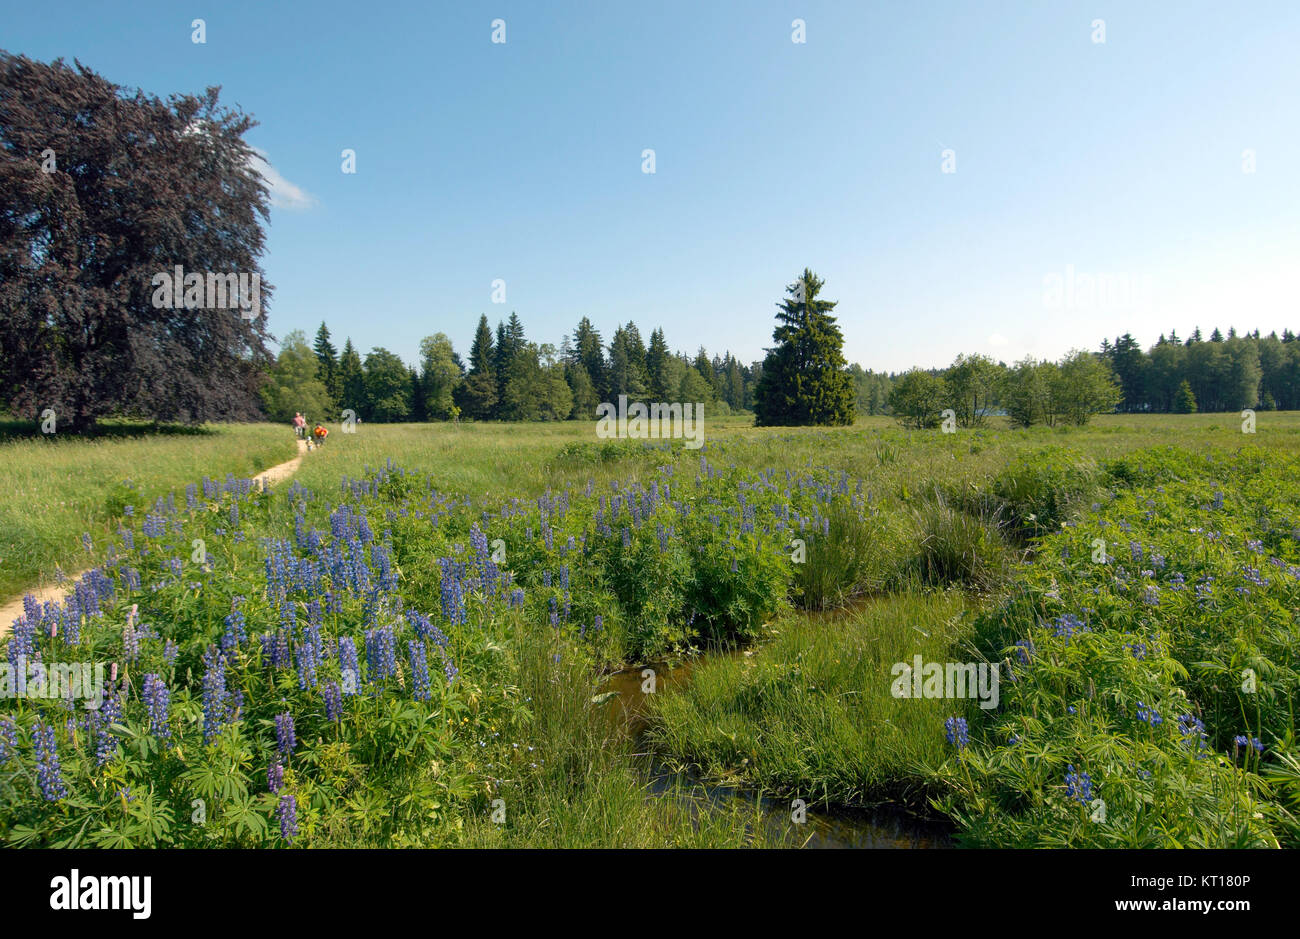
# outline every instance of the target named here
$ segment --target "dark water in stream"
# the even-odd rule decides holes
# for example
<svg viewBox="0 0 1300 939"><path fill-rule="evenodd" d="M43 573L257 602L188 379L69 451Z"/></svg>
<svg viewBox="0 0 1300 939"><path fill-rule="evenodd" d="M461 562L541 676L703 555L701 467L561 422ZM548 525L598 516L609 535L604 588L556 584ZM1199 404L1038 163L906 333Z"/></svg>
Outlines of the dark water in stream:
<svg viewBox="0 0 1300 939"><path fill-rule="evenodd" d="M650 793L659 798L676 798L688 803L692 812L701 813L739 801L749 809L757 808L760 822L773 837L785 837L796 846L812 848L951 848L950 827L942 822L921 819L895 807L884 806L869 810L830 809L814 804L807 805L805 824L793 823L790 802L771 798L756 799L754 792L705 782L670 771L656 762L651 765ZM609 674L598 692L615 694L607 701L611 716L635 742L642 742L649 723L646 715L648 695L642 692L642 668L654 668L656 693L689 682L693 661L674 666L655 663ZM640 746L637 750L653 758L647 746Z"/></svg>

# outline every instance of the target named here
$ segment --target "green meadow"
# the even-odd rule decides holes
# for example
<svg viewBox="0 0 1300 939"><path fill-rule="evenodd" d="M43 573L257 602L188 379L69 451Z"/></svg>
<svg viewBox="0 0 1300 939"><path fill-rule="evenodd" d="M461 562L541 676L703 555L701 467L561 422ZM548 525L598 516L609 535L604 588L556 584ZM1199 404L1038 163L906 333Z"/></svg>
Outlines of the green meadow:
<svg viewBox="0 0 1300 939"><path fill-rule="evenodd" d="M294 455L292 434L278 425L223 425L201 433L80 440L14 439L0 445L0 481L12 495L0 516L5 593L126 551L114 600L82 624L76 644L169 682L173 710L162 725L126 687L120 731L93 727L59 742L70 796L41 800L34 775L0 781L0 834L13 844L271 845L291 793L297 845L638 846L802 845L808 838L783 807L802 799L813 816L888 810L946 826L957 844L984 846L1300 846L1300 762L1293 700L1300 687L1300 414L1259 412L1256 433L1243 433L1238 415L1101 416L1085 427L908 432L882 417L841 429L757 429L743 416L707 420L703 450L669 441L600 441L589 423L370 425L331 438L271 493L182 492L188 483L250 474ZM308 619L338 638L392 630L402 662L390 669L381 651L362 668L377 697L348 699L341 718L325 691L340 662L276 657L275 632ZM321 590L272 571L271 555L329 557L311 530L365 547L373 591L345 591L320 619ZM995 708L967 696L897 696L893 676L918 656L926 662L984 664L1002 675ZM212 717L213 651L234 608L247 613L249 638L234 637L220 679L249 696L243 711ZM612 670L653 667L664 680L637 705L633 733L606 682ZM163 554L183 557L192 536L207 540L208 566L170 579ZM153 626L138 651L119 649L127 598ZM277 756L275 700L287 700L302 742ZM201 790L215 804L201 834L182 824L191 797ZM153 512L173 518L176 534L144 538L139 523ZM19 702L19 738L41 726L43 704ZM148 822L112 792L150 790ZM283 760L284 781L269 793L266 774ZM234 788L203 782L224 765Z"/></svg>

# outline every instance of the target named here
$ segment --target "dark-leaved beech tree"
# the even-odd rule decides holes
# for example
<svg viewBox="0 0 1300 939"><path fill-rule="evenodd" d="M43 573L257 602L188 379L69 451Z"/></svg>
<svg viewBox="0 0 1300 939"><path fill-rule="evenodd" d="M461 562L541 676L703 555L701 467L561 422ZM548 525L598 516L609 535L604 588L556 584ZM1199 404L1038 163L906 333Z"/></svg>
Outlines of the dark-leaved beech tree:
<svg viewBox="0 0 1300 939"><path fill-rule="evenodd" d="M787 288L788 297L779 304L778 323L773 335L776 346L768 351L754 395L755 423L761 426L821 425L848 425L854 422L856 398L855 391L842 351L843 336L831 313L837 302L817 299L824 282L806 268L799 280Z"/></svg>
<svg viewBox="0 0 1300 939"><path fill-rule="evenodd" d="M242 135L255 124L246 114L218 106L219 88L163 100L114 85L81 64L42 63L0 51L0 406L33 418L53 408L60 430L85 431L100 417L116 414L185 421L259 419L258 375L268 359L265 308L271 289L259 269L270 192ZM178 269L203 280L197 291L176 289L171 302L159 301L159 274L174 276Z"/></svg>

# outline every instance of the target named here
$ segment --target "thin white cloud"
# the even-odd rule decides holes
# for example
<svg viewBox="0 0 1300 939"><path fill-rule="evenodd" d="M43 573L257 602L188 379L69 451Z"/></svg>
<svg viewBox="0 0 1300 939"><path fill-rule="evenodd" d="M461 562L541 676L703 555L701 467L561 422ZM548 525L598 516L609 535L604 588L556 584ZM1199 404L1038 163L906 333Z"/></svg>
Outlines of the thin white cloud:
<svg viewBox="0 0 1300 939"><path fill-rule="evenodd" d="M318 205L317 198L288 180L272 165L266 152L253 147L254 156L250 158L250 165L264 177L270 190L270 199L272 207L296 211L306 211Z"/></svg>
<svg viewBox="0 0 1300 939"><path fill-rule="evenodd" d="M988 344L993 347L1003 347L1009 345L1009 340L999 333L995 333L988 337Z"/></svg>

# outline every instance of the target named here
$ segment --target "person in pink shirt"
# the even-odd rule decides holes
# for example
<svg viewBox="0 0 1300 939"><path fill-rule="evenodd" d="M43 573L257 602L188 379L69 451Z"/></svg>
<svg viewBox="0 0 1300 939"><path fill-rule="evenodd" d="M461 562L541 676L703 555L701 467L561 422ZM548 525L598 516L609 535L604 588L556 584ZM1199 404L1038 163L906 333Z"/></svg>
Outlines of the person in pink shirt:
<svg viewBox="0 0 1300 939"><path fill-rule="evenodd" d="M296 412L295 416L292 421L293 426L295 429L295 434L298 438L302 438L304 435L306 422L304 417L300 412Z"/></svg>

